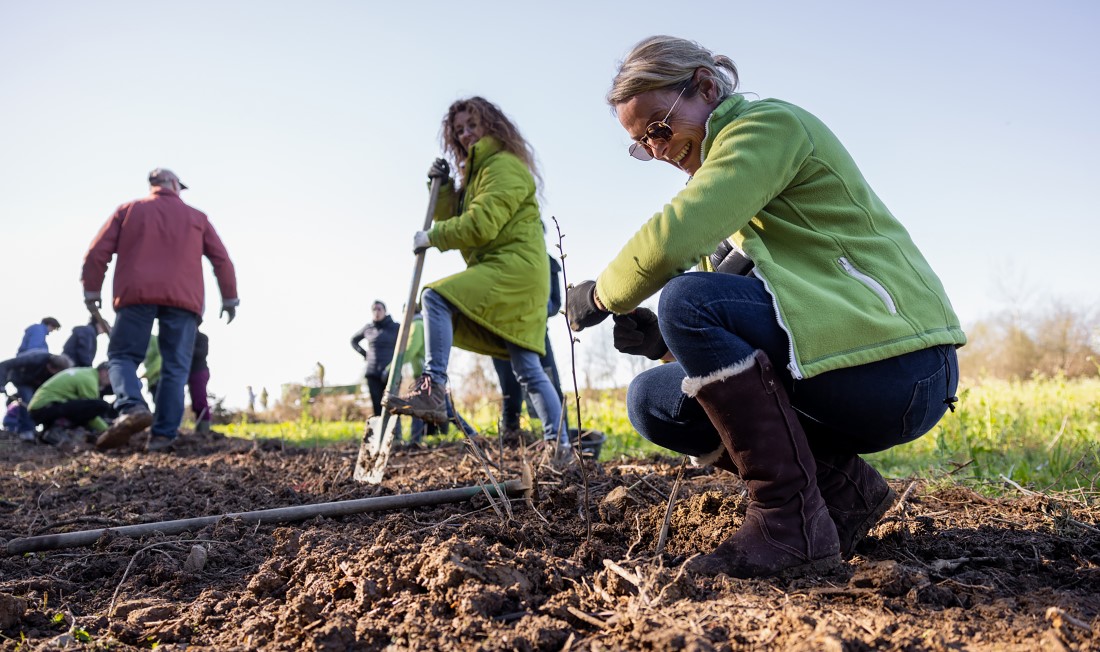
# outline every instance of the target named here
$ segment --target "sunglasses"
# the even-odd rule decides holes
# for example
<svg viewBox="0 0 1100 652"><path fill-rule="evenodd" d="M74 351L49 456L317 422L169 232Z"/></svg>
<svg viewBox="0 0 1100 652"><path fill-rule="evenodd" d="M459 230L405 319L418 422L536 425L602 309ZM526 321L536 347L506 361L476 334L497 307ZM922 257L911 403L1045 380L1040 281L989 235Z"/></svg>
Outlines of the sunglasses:
<svg viewBox="0 0 1100 652"><path fill-rule="evenodd" d="M673 131L668 121L682 96L688 87L684 87L679 94L663 120L649 123L642 137L630 145L627 152L634 158L641 161L648 161L654 158L650 149L652 140L669 141L673 135Z"/></svg>

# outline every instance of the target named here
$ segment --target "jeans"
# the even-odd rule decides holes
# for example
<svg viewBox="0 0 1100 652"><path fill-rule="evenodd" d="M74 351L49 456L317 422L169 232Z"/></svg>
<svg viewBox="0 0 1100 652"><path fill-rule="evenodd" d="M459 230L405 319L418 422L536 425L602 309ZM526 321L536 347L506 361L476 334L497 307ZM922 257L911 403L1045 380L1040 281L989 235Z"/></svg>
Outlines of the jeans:
<svg viewBox="0 0 1100 652"><path fill-rule="evenodd" d="M721 447L721 440L698 402L680 391L684 377L702 377L743 360L759 348L772 360L815 453L872 453L911 441L931 430L948 409L948 399L954 397L958 383L958 363L953 345L936 346L872 363L834 370L800 381L782 371L788 362L789 338L776 321L771 299L760 280L750 277L710 273L689 273L671 280L662 292L658 315L661 332L677 361L639 373L628 388L628 412L631 422L642 436L658 445L692 456L706 455Z"/></svg>
<svg viewBox="0 0 1100 652"><path fill-rule="evenodd" d="M198 314L176 307L142 304L118 309L108 348L109 377L117 399L116 406L120 413L126 413L140 407L148 409L141 393L141 382L137 375L137 368L144 359L154 320L159 323L158 341L162 359L162 368L155 397L155 416L151 430L154 435L176 437L183 417L185 388L189 373L198 321Z"/></svg>
<svg viewBox="0 0 1100 652"><path fill-rule="evenodd" d="M21 404L17 406L15 413L17 424L17 428L16 432L21 433L34 432L36 429L36 425L29 413L27 408L37 388L30 385L13 383L15 385L18 397L21 399Z"/></svg>
<svg viewBox="0 0 1100 652"><path fill-rule="evenodd" d="M493 358L493 364L500 384L502 395L502 406L501 427L513 429L519 429L522 408L525 396L527 400L529 414L536 414L533 402L530 397L525 394L512 368L510 361ZM566 412L559 374L548 334L545 341L546 355L540 357L539 363L543 368L551 382L556 393L563 406L563 413ZM568 419L567 413L563 419L567 429Z"/></svg>
<svg viewBox="0 0 1100 652"><path fill-rule="evenodd" d="M530 396L543 427L545 439L555 440L567 437L567 430L561 427L562 403L540 362L540 356L535 352L506 341L512 368L520 385ZM445 298L428 288L422 295L424 322L425 354L424 370L438 385L446 385L450 350L453 345L453 323L455 308Z"/></svg>

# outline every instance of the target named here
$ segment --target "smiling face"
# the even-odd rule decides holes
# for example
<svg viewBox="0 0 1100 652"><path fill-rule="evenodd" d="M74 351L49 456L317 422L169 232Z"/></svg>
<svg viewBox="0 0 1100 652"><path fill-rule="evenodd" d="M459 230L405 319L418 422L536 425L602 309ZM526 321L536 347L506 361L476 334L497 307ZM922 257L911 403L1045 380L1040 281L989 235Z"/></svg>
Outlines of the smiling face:
<svg viewBox="0 0 1100 652"><path fill-rule="evenodd" d="M482 122L478 117L467 111L459 111L454 117L452 124L455 139L457 140L468 155L472 146L482 137L486 134L485 128Z"/></svg>
<svg viewBox="0 0 1100 652"><path fill-rule="evenodd" d="M694 176L701 164L699 152L706 133L706 123L710 114L717 105L716 93L713 81L704 76L696 82L696 88L689 88L682 96L676 87L643 92L616 106L616 113L621 124L631 139L640 143L639 147L644 147L653 158L662 160ZM672 130L672 136L666 140L647 136L647 129L652 123L664 121Z"/></svg>

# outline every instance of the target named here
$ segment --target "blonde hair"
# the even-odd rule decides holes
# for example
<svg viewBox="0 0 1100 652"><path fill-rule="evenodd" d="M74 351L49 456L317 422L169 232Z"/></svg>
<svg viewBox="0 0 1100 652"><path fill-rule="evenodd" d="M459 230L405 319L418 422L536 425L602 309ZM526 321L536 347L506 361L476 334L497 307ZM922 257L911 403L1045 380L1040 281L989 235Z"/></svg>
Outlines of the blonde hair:
<svg viewBox="0 0 1100 652"><path fill-rule="evenodd" d="M737 69L733 61L725 55L716 55L696 42L671 36L658 35L646 38L636 44L620 64L606 98L611 107L615 107L644 92L679 86L687 87L700 67L710 71L719 89L719 100L736 92L739 81Z"/></svg>
<svg viewBox="0 0 1100 652"><path fill-rule="evenodd" d="M538 188L542 188L542 179L535 162L534 150L521 134L518 129L496 105L481 97L476 96L456 101L450 106L442 122L440 139L444 152L449 155L462 171L463 186L465 185L467 170L465 164L469 157L469 152L462 146L454 132L454 117L461 112L466 112L473 116L483 127L486 135L491 135L501 142L504 149L519 158L526 166L534 178Z"/></svg>

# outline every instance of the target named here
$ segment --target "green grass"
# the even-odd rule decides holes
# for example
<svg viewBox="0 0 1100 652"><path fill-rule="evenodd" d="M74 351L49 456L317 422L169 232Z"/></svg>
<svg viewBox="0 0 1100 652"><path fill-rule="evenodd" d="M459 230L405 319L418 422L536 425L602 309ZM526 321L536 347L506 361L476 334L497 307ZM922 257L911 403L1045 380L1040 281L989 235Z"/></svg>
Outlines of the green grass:
<svg viewBox="0 0 1100 652"><path fill-rule="evenodd" d="M961 388L957 412L947 414L937 427L917 441L865 457L888 477L950 478L983 483L1003 484L1002 475L1018 483L1042 490L1096 489L1100 475L1100 378L1070 380L1055 378L1014 382L990 380ZM653 453L673 454L642 439L627 420L624 389L586 393L582 401L582 415L586 429L602 431L607 437L600 459L642 458ZM241 422L218 427L232 437L279 439L299 445L314 446L361 440L366 423L342 421L325 422L307 418L276 424ZM484 400L475 405L462 407L463 416L486 436L496 436L497 403ZM429 445L458 439L456 428L447 436L428 438ZM570 417L575 424L575 401L568 397ZM524 421L523 427L537 431L538 421Z"/></svg>
<svg viewBox="0 0 1100 652"><path fill-rule="evenodd" d="M933 430L914 442L865 457L878 469L888 476L951 477L980 481L999 481L1002 475L1020 484L1042 489L1067 490L1097 487L1100 476L1100 378L1071 380L1053 378L1010 382L990 379L961 389L957 412L947 414Z"/></svg>

